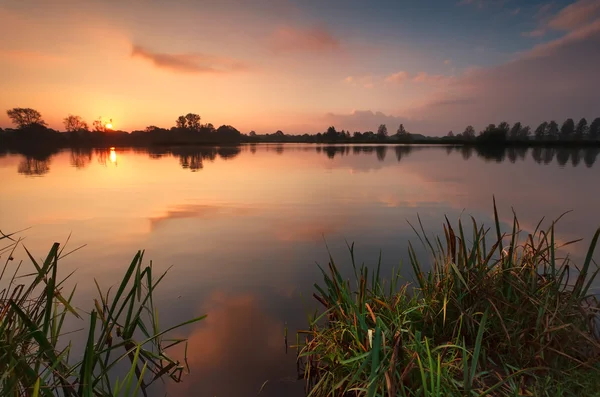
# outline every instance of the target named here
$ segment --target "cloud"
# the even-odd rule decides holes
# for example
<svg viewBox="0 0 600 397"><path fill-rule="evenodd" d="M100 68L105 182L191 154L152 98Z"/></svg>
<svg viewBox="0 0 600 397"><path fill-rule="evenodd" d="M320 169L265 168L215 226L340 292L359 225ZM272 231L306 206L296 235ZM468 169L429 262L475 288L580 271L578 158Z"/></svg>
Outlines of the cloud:
<svg viewBox="0 0 600 397"><path fill-rule="evenodd" d="M369 75L364 75L366 76L350 76L346 77L343 81L347 84L349 84L355 86L361 86L365 88L372 88L374 87L373 76Z"/></svg>
<svg viewBox="0 0 600 397"><path fill-rule="evenodd" d="M223 217L231 217L246 216L253 213L254 209L247 207L239 207L223 205L189 204L179 205L166 211L164 214L149 218L151 231L170 221L180 219L191 219L196 218L207 219L211 219Z"/></svg>
<svg viewBox="0 0 600 397"><path fill-rule="evenodd" d="M421 120L415 119L411 119L404 117L389 115L379 111L375 112L371 110L356 110L349 114L340 114L328 113L323 118L323 124L328 125L333 125L339 130L344 129L352 131L375 131L380 124L385 124L390 128L390 126L397 126L400 124L404 124L407 130L411 131L418 132L427 127L427 123Z"/></svg>
<svg viewBox="0 0 600 397"><path fill-rule="evenodd" d="M506 0L461 0L455 5L460 6L471 5L476 7L480 9L484 8L485 6L492 5L502 6L508 1Z"/></svg>
<svg viewBox="0 0 600 397"><path fill-rule="evenodd" d="M399 71L390 75L385 78L385 81L389 83L402 84L406 81L408 80L409 76L407 72L403 71Z"/></svg>
<svg viewBox="0 0 600 397"><path fill-rule="evenodd" d="M269 44L272 51L276 53L292 53L299 52L321 54L333 53L341 51L341 46L340 41L336 38L325 28L317 26L309 28L297 28L289 26L284 26L279 28L271 35Z"/></svg>
<svg viewBox="0 0 600 397"><path fill-rule="evenodd" d="M158 68L181 73L211 74L220 73L227 73L241 71L249 69L246 65L242 62L227 58L197 53L181 53L173 54L154 52L139 45L133 45L131 55L133 57L138 57L148 61Z"/></svg>
<svg viewBox="0 0 600 397"><path fill-rule="evenodd" d="M430 84L441 83L450 81L453 77L445 76L441 75L429 74L425 72L419 72L412 78L412 82L417 83L423 83Z"/></svg>
<svg viewBox="0 0 600 397"><path fill-rule="evenodd" d="M580 0L567 6L559 11L560 12L548 21L548 25L552 28L558 30L574 30L589 22L600 14L600 0Z"/></svg>
<svg viewBox="0 0 600 397"><path fill-rule="evenodd" d="M514 9L511 13L513 15L517 15L519 14L521 9L519 8Z"/></svg>
<svg viewBox="0 0 600 397"><path fill-rule="evenodd" d="M511 122L519 121L534 125L544 120L586 117L592 118L597 116L597 110L600 106L600 79L596 78L600 66L600 18L594 22L569 33L560 38L534 47L528 51L516 55L516 60L497 66L470 70L447 85L444 90L430 96L427 103L419 109L414 109L405 113L412 116L437 121L440 128L459 130L467 124L483 126L491 122L498 122L502 119Z"/></svg>
<svg viewBox="0 0 600 397"><path fill-rule="evenodd" d="M445 59L443 63L446 65L449 65L453 62L449 59Z"/></svg>
<svg viewBox="0 0 600 397"><path fill-rule="evenodd" d="M520 34L524 37L530 37L535 38L544 36L546 32L546 29L542 28L538 28L531 31L523 32Z"/></svg>
<svg viewBox="0 0 600 397"><path fill-rule="evenodd" d="M556 15L550 15L550 11L554 3L544 4L533 17L541 21L539 27L531 31L523 32L521 36L528 37L543 37L549 30L568 31L578 30L595 19L600 18L600 0L579 0L563 8Z"/></svg>
<svg viewBox="0 0 600 397"><path fill-rule="evenodd" d="M197 395L201 389L203 395L247 395L249 390L259 391L265 379L269 379L269 389L272 383L293 373L295 354L285 355L284 334L284 324L269 312L264 298L252 293L231 293L231 291L216 291L205 299L199 314L207 314L206 318L199 322L188 337L188 345L184 354L184 346L180 345L173 349L172 356L182 360L186 352L188 362L191 372L182 383L169 382L168 387L169 395ZM231 382L231 374L236 374L236 380ZM279 302L286 297L276 296ZM290 344L296 340L290 336ZM252 365L248 365L248 360L252 360Z"/></svg>

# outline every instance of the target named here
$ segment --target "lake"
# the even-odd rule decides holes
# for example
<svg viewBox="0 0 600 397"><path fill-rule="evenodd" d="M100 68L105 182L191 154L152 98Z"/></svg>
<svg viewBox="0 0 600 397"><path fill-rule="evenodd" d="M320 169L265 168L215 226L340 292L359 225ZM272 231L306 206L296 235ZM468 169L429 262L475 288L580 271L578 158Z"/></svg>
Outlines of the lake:
<svg viewBox="0 0 600 397"><path fill-rule="evenodd" d="M518 214L522 231L533 231L541 217L546 217L545 227L566 210L574 210L558 222L558 241L585 240L568 248L574 260L579 263L595 230L600 226L598 149L514 148L495 150L454 147L265 145L231 147L72 150L28 155L0 153L0 231L9 232L31 227L21 233L26 247L37 257L44 257L53 242L68 242L68 248L85 247L65 258L60 265L63 276L77 270L69 282L78 284L77 307L89 311L96 295L93 278L105 289L117 282L137 251L145 248L145 259L161 272L173 265L156 294L162 328L205 313L208 318L176 334L189 337L188 360L192 372L179 384L153 384L154 395L256 396L263 385L261 396L303 395L303 382L297 379L295 351L284 347L284 328L289 328L290 344L295 344L295 330L306 328L306 314L319 306L312 296L314 283L322 281L316 263L327 265L328 250L341 268L349 269L348 244L354 242L359 261L374 265L381 253L383 274L397 267L411 281L407 251L409 239L417 248L420 242L408 222L418 226L417 213L428 233L441 233L445 214L453 223L461 217L470 224L470 216L492 226L494 195L502 222L512 223L512 208ZM27 258L22 248L14 255L19 259Z"/></svg>

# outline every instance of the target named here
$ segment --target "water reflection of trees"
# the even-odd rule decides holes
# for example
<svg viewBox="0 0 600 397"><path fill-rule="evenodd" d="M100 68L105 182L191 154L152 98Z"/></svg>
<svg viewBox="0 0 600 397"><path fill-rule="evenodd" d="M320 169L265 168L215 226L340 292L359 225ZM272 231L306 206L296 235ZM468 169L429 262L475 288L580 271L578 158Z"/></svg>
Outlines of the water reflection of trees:
<svg viewBox="0 0 600 397"><path fill-rule="evenodd" d="M217 157L226 160L234 158L239 155L241 151L241 147L237 146L233 146L211 147L208 146L204 147L173 147L175 148L161 147L146 149L150 158L156 159L168 156L172 156L178 159L181 168L196 172L204 168L205 162L213 162Z"/></svg>
<svg viewBox="0 0 600 397"><path fill-rule="evenodd" d="M92 148L72 148L70 152L70 165L78 169L82 169L86 167L91 163L92 159Z"/></svg>
<svg viewBox="0 0 600 397"><path fill-rule="evenodd" d="M528 157L528 152L531 151L531 156L536 163L547 165L556 162L562 167L566 166L570 163L573 167L577 167L582 161L588 168L593 166L600 152L600 148L594 147L579 148L573 147L531 147L515 146L501 147L488 145L480 146L459 145L439 147L428 147L404 145L370 145L366 146L354 145L331 145L327 146L315 146L316 153L323 153L332 160L338 156L366 154L371 155L375 154L379 161L384 161L388 150L394 150L398 163L414 150L443 150L449 155L460 154L465 161L471 159L474 153L480 158L486 161L515 163L519 161L525 161Z"/></svg>
<svg viewBox="0 0 600 397"><path fill-rule="evenodd" d="M50 171L50 159L38 159L31 157L26 157L18 164L18 173L23 174L29 176L42 176Z"/></svg>

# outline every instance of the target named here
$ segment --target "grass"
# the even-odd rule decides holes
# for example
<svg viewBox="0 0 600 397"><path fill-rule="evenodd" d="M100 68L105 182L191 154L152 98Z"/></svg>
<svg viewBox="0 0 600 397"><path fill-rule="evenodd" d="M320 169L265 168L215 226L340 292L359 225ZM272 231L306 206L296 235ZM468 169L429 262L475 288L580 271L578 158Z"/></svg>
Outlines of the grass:
<svg viewBox="0 0 600 397"><path fill-rule="evenodd" d="M102 292L97 282L98 298L94 300L94 309L87 313L75 309L72 303L76 288L66 291L65 282L70 277L58 278L59 261L70 253L64 253L59 244L54 244L43 261L37 261L31 253L25 249L35 271L31 274L20 275L21 263L14 263L13 254L22 241L0 232L0 257L7 257L0 274L0 281L6 287L0 291L0 391L2 396L64 396L124 396L147 395L147 389L156 380L168 378L178 382L187 366L169 357L168 349L179 344L186 343L186 339L168 339L167 334L176 328L199 321L204 317L195 318L164 330L159 327L158 314L154 306L153 293L166 274L154 275L151 262L147 266L143 264L143 252L139 251L129 265L116 291ZM64 329L65 321L70 317L81 322L88 333L84 346L74 347Z"/></svg>
<svg viewBox="0 0 600 397"><path fill-rule="evenodd" d="M327 270L323 269L323 285L315 285L315 297L325 309L309 319L309 329L301 332L298 353L307 393L312 396L600 396L600 349L598 324L600 308L598 301L589 291L598 272L592 256L600 234L600 229L594 234L582 266L576 267L568 257L559 260L558 250L574 242L557 246L554 221L548 230L540 230L541 221L532 234L522 233L515 214L511 233L501 234L498 214L494 203L495 226L490 231L471 218L473 232L466 237L462 221L455 227L446 219L443 238L431 238L427 236L420 221L415 233L432 258L431 266L425 266L417 257L414 247L409 242L409 257L415 277L414 283L404 283L395 271L387 281L380 274L380 262L373 270L354 262L354 245L349 246L355 283L344 280L331 256Z"/></svg>

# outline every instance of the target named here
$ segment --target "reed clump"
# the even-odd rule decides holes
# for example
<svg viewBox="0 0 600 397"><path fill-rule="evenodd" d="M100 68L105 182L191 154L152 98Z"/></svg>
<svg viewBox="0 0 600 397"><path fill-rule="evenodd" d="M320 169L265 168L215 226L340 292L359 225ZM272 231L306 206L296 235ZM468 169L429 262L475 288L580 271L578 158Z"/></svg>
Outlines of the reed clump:
<svg viewBox="0 0 600 397"><path fill-rule="evenodd" d="M555 239L555 220L547 230L540 229L541 222L532 234L521 233L516 214L513 219L512 232L502 234L494 201L495 230L489 230L472 219L472 234L466 237L461 220L455 229L446 217L443 238L428 238L419 219L419 230L413 228L433 260L427 266L419 260L413 247L409 242L409 255L415 279L414 283L402 283L396 272L386 281L380 274L380 263L371 271L365 265L357 266L354 259L354 245L349 246L356 284L343 279L331 256L327 271L322 268L324 285L316 285L315 297L325 309L310 319L310 328L299 335L298 357L309 396L561 396L600 395L600 343L598 326L600 303L590 291L599 270L592 257L600 232L600 228L593 236L583 263L579 268L568 258L558 258L559 249L575 242L558 245Z"/></svg>
<svg viewBox="0 0 600 397"><path fill-rule="evenodd" d="M187 366L169 356L168 349L187 340L169 338L167 334L176 328L199 321L204 317L195 318L167 329L160 328L152 294L166 274L154 275L151 263L144 266L142 250L136 254L115 291L108 290L103 293L97 282L98 298L94 300L94 308L89 313L76 309L72 303L76 288L67 291L65 284L66 278L58 278L59 260L67 255L57 242L53 245L43 262L39 262L25 249L35 270L32 274L20 275L21 263L15 263L13 256L21 241L2 233L0 237L0 257L6 257L0 276L3 288L0 292L0 395L17 397L124 396L147 395L148 387L157 380L168 378L178 382ZM79 320L87 335L84 346L73 346L63 325L68 317Z"/></svg>

